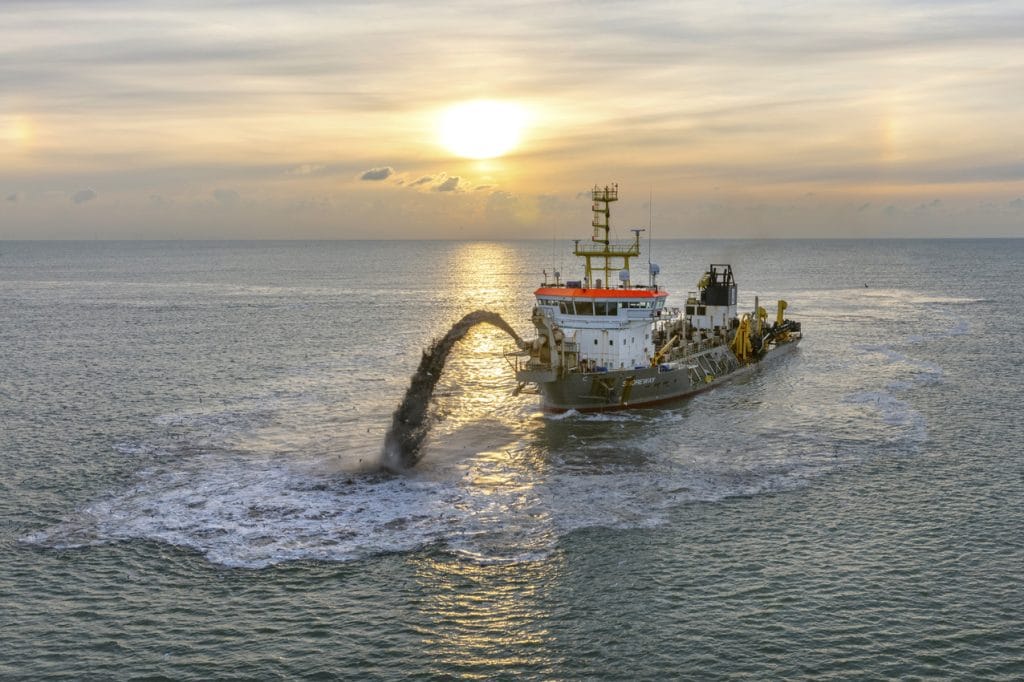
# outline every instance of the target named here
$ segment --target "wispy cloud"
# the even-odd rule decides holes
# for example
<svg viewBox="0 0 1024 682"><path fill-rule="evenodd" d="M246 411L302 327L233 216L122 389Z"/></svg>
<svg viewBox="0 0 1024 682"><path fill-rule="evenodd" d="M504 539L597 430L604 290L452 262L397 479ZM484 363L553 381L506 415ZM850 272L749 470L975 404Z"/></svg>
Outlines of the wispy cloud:
<svg viewBox="0 0 1024 682"><path fill-rule="evenodd" d="M830 224L830 193L841 195L854 219L883 216L890 205L912 229L928 230L929 220L956 211L965 225L994 218L971 209L987 200L1008 216L1024 191L1022 53L1024 6L1011 0L981 0L971 3L828 0L814 4L789 0L762 5L652 0L636 5L554 3L540 12L534 0L509 0L495 22L491 5L458 0L435 12L409 0L317 4L315 14L280 0L241 4L233 0L128 3L112 0L85 3L9 0L0 29L0 148L6 150L0 180L26 190L33 201L6 200L9 211L67 203L67 190L89 178L104 194L80 218L112 206L148 206L148 196L186 197L222 217L221 206L257 196L280 209L340 206L335 197L394 191L395 216L435 204L487 221L482 205L496 190L518 197L552 194L570 199L579 186L616 179L625 187L649 187L681 206L713 202L747 217L752 205L783 227L795 223L782 209L795 203L808 219ZM449 102L479 97L504 97L526 103L537 116L520 147L493 172L453 158L437 145L432 119ZM517 221L545 215L539 203L522 201L516 208ZM352 212L324 224L358 230ZM940 194L943 210L919 210ZM376 210L361 220L386 220L386 212ZM50 219L56 230L65 216L56 210ZM60 199L35 201L54 190ZM437 208L438 226L450 219Z"/></svg>
<svg viewBox="0 0 1024 682"><path fill-rule="evenodd" d="M390 167L378 167L365 171L360 175L360 179L364 181L379 181L384 180L390 177L394 174L394 169Z"/></svg>
<svg viewBox="0 0 1024 682"><path fill-rule="evenodd" d="M312 164L306 163L287 169L285 173L292 176L307 176L316 175L324 172L327 167L322 164Z"/></svg>
<svg viewBox="0 0 1024 682"><path fill-rule="evenodd" d="M98 195L96 191L90 188L86 188L78 191L73 194L71 198L72 202L76 204L82 204L90 201L96 198Z"/></svg>
<svg viewBox="0 0 1024 682"><path fill-rule="evenodd" d="M443 182L435 186L435 191L442 192L449 192L458 191L460 187L461 178L457 176L447 177Z"/></svg>
<svg viewBox="0 0 1024 682"><path fill-rule="evenodd" d="M230 189L218 188L213 191L212 195L217 202L222 205L229 206L236 205L241 197L237 191Z"/></svg>

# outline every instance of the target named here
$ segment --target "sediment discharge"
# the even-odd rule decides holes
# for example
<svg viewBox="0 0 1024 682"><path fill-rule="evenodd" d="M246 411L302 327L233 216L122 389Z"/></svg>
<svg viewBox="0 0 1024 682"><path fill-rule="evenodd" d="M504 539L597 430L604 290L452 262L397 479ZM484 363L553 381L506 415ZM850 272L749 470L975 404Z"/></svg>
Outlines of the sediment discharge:
<svg viewBox="0 0 1024 682"><path fill-rule="evenodd" d="M488 311L478 310L468 314L452 326L444 336L434 341L424 352L418 368L412 376L410 385L402 401L393 414L392 423L386 435L382 457L382 467L393 472L399 472L414 466L421 457L421 446L430 426L427 416L430 399L443 370L447 359L455 344L466 335L471 328L482 323L490 324L506 332L521 346L522 340L511 327L499 314Z"/></svg>

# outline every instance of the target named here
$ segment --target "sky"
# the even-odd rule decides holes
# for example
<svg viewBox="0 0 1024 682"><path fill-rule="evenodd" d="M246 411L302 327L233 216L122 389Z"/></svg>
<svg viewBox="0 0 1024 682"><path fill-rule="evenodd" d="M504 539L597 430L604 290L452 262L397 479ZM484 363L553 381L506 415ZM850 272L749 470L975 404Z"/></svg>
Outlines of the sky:
<svg viewBox="0 0 1024 682"><path fill-rule="evenodd" d="M1018 0L962 2L831 1L562 2L249 0L101 1L4 0L0 6L0 239L396 239L567 239L590 234L590 187L616 182L621 192L611 219L621 237L632 227L652 227L655 238L892 237L1024 237L1024 4ZM516 121L481 113L483 133L519 139L503 155L471 159L446 137L476 123L463 120L445 134L445 117L457 104L484 100L510 109Z"/></svg>

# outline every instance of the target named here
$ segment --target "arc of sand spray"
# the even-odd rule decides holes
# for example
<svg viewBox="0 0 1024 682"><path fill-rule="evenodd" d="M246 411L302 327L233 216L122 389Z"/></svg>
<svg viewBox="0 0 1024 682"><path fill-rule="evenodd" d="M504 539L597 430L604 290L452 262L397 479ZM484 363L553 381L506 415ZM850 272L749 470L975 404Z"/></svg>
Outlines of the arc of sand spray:
<svg viewBox="0 0 1024 682"><path fill-rule="evenodd" d="M412 377L410 385L402 401L393 414L392 423L385 437L382 464L385 469L397 473L415 465L421 457L421 445L430 427L427 415L430 399L442 372L448 356L457 342L465 336L472 327L484 322L507 332L521 348L524 342L511 327L499 314L488 311L478 310L468 314L452 326L444 336L435 340L428 349L424 351L418 368Z"/></svg>

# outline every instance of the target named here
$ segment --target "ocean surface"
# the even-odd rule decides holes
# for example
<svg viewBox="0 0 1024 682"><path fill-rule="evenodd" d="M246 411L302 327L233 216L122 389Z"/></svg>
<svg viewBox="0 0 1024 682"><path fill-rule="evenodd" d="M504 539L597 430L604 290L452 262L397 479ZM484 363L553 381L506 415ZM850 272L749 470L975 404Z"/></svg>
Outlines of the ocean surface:
<svg viewBox="0 0 1024 682"><path fill-rule="evenodd" d="M546 270L579 275L569 244L544 242L0 242L0 678L341 679L1024 679L1024 352L1024 240L888 241L654 241L670 302L680 306L710 262L734 265L742 309L784 297L805 331L802 347L742 380L668 406L607 415L543 415L536 395L513 395L515 382L501 352L511 340L495 327L477 326L454 351L433 400L433 425L421 464L399 477L378 471L384 433L425 347L468 311L491 309L528 336L532 294Z"/></svg>

